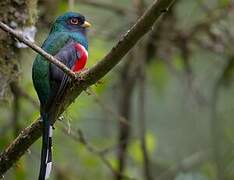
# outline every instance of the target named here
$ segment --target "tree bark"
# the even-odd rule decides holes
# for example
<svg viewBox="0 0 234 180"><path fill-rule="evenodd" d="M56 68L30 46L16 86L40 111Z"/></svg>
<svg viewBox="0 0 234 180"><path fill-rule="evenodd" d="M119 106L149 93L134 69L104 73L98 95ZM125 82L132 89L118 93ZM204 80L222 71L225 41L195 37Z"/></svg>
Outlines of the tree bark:
<svg viewBox="0 0 234 180"><path fill-rule="evenodd" d="M0 101L6 99L7 96L9 91L9 86L10 82L17 78L19 74L19 63L17 58L18 56L18 50L15 45L15 42L13 38L9 39L7 34L2 32L0 29L0 81L1 85L0 90ZM4 1L0 1L0 21L2 21L10 25L15 28L21 28L27 26L33 25L35 23L36 17L37 12L36 7L37 0L2 0Z"/></svg>

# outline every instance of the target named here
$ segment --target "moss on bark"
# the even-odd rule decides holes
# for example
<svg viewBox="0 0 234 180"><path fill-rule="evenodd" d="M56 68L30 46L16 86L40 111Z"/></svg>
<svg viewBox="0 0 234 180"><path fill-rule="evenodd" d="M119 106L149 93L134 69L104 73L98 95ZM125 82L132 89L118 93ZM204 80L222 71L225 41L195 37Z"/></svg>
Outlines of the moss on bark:
<svg viewBox="0 0 234 180"><path fill-rule="evenodd" d="M6 99L9 90L9 86L10 82L16 80L19 76L20 69L19 69L18 52L19 51L15 46L14 39L9 37L6 33L0 30L0 85L1 83L0 90L0 101ZM31 25L35 24L37 16L37 0L5 0L0 2L0 21L10 25L15 28L20 28Z"/></svg>

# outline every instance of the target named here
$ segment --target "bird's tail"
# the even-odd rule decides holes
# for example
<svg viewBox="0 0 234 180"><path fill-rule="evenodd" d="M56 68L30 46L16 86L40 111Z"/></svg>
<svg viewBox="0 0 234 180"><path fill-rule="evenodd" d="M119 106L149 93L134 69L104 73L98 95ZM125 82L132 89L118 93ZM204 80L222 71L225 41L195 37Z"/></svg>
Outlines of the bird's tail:
<svg viewBox="0 0 234 180"><path fill-rule="evenodd" d="M42 134L43 132L42 141L41 158L41 163L40 168L39 179L37 180L44 180L48 179L52 168L52 131L53 131L49 114L47 113L42 113L42 128L43 126Z"/></svg>

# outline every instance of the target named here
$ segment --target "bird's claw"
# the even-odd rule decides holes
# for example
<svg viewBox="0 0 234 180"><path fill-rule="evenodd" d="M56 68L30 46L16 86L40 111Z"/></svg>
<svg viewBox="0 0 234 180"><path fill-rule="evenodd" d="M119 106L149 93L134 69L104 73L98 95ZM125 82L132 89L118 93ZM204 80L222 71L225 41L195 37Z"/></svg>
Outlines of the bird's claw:
<svg viewBox="0 0 234 180"><path fill-rule="evenodd" d="M84 81L84 77L80 75L82 74L79 72L75 74L75 80L77 81L75 81L78 85L79 83L80 82Z"/></svg>
<svg viewBox="0 0 234 180"><path fill-rule="evenodd" d="M85 80L83 76L80 75L78 78L78 81L84 81Z"/></svg>
<svg viewBox="0 0 234 180"><path fill-rule="evenodd" d="M84 79L85 81L84 76L82 76L82 72L84 72L88 70L88 68L83 68L83 69L75 74L77 80L80 81L84 81Z"/></svg>

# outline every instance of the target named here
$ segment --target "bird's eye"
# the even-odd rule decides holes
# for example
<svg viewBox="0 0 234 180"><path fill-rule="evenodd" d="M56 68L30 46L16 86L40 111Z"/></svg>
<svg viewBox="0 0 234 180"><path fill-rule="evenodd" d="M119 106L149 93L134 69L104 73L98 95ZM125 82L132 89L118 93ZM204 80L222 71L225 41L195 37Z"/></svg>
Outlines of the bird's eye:
<svg viewBox="0 0 234 180"><path fill-rule="evenodd" d="M79 24L79 20L76 18L72 18L70 21L71 24L75 25Z"/></svg>

